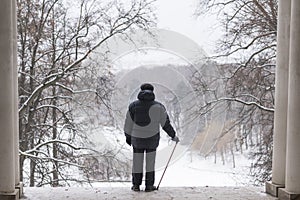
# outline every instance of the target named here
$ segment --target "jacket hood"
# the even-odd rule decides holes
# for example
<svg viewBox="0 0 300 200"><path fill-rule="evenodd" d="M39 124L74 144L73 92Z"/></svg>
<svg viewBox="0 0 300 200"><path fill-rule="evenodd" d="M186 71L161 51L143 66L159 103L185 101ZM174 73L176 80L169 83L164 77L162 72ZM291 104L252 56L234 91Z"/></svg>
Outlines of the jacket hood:
<svg viewBox="0 0 300 200"><path fill-rule="evenodd" d="M142 101L153 101L155 99L155 95L154 95L153 91L149 90L143 90L141 91L140 91L138 95L138 99Z"/></svg>

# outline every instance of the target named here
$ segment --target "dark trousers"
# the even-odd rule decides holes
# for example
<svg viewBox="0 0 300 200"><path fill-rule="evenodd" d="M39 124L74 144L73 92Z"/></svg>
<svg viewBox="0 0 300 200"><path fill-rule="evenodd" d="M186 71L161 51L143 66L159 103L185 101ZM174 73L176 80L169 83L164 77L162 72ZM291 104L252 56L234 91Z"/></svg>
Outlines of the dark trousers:
<svg viewBox="0 0 300 200"><path fill-rule="evenodd" d="M143 173L144 153L145 151L146 155L146 176L145 183L146 187L148 186L152 186L154 185L155 177L155 165L156 149L141 149L133 148L133 158L132 177L132 181L133 185L141 185L142 183Z"/></svg>

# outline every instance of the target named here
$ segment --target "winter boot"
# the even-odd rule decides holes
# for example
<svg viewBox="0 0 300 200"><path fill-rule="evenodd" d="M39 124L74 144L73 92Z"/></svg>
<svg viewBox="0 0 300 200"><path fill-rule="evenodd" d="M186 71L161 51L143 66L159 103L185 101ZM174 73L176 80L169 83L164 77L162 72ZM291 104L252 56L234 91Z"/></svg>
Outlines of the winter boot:
<svg viewBox="0 0 300 200"><path fill-rule="evenodd" d="M132 190L136 192L139 192L140 190L140 189L139 185L134 185L131 187L131 191Z"/></svg>
<svg viewBox="0 0 300 200"><path fill-rule="evenodd" d="M155 190L157 190L156 186L146 186L145 191L146 192L151 192Z"/></svg>

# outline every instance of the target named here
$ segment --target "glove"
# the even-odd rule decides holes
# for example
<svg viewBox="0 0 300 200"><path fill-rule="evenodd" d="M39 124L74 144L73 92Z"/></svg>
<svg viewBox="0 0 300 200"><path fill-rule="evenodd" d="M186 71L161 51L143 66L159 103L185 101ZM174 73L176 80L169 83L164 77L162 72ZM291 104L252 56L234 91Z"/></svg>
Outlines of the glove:
<svg viewBox="0 0 300 200"><path fill-rule="evenodd" d="M131 137L126 137L126 142L130 147L131 145Z"/></svg>
<svg viewBox="0 0 300 200"><path fill-rule="evenodd" d="M179 138L176 136L175 135L172 139L173 142L174 140L177 144L179 142Z"/></svg>

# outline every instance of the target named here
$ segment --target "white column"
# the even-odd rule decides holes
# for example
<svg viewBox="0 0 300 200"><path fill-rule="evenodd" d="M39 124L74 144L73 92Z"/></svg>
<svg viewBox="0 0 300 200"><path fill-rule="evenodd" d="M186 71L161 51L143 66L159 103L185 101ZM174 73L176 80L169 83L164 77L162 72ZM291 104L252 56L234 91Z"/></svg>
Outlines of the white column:
<svg viewBox="0 0 300 200"><path fill-rule="evenodd" d="M275 108L274 123L273 150L272 173L272 183L279 185L285 185L285 174L286 152L286 145L287 123L287 113L288 91L288 84L289 62L289 52L290 30L290 20L291 4L291 0L279 0L278 20L277 43L277 59L276 63L275 94Z"/></svg>
<svg viewBox="0 0 300 200"><path fill-rule="evenodd" d="M288 114L287 135L287 146L286 169L286 186L285 190L290 193L300 194L300 0L292 0L291 22L290 55L289 78Z"/></svg>
<svg viewBox="0 0 300 200"><path fill-rule="evenodd" d="M13 40L12 38L13 46L13 98L14 102L13 119L13 128L15 143L15 186L19 185L20 181L20 173L19 152L19 125L18 104L18 73L17 52L17 25L16 0L12 0L12 26L13 36L12 34Z"/></svg>
<svg viewBox="0 0 300 200"><path fill-rule="evenodd" d="M15 145L13 129L13 83L12 77L13 72L12 41L12 21L11 16L12 0L2 0L0 8L0 128L0 171L0 193L13 193L15 190L15 170L14 166L15 162L14 156L15 158Z"/></svg>

